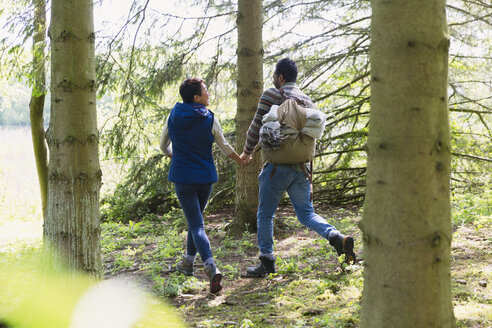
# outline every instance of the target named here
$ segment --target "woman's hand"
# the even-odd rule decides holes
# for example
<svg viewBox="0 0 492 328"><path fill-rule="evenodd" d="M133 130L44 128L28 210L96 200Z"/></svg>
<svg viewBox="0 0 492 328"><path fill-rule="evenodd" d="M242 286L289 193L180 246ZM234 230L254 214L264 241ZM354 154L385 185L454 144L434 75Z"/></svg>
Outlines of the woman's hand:
<svg viewBox="0 0 492 328"><path fill-rule="evenodd" d="M252 158L251 154L247 154L243 152L239 157L243 160L245 164L244 165L248 164L251 160Z"/></svg>
<svg viewBox="0 0 492 328"><path fill-rule="evenodd" d="M249 163L250 159L245 159L241 157L235 152L234 152L227 156L230 158L234 160L238 165L243 166L247 165Z"/></svg>

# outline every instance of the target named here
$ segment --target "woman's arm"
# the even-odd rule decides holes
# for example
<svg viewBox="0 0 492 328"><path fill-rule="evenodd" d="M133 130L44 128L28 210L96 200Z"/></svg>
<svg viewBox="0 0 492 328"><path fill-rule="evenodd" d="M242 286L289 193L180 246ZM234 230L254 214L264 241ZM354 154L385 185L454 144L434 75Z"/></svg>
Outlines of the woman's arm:
<svg viewBox="0 0 492 328"><path fill-rule="evenodd" d="M245 165L246 163L243 159L239 157L239 156L230 145L224 137L222 129L218 120L214 116L214 121L212 129L212 133L214 137L214 140L217 144L222 153L240 165Z"/></svg>
<svg viewBox="0 0 492 328"><path fill-rule="evenodd" d="M171 158L172 158L172 152L171 141L169 137L168 130L168 124L169 116L168 116L165 122L163 130L161 135L160 146L161 151L167 156Z"/></svg>

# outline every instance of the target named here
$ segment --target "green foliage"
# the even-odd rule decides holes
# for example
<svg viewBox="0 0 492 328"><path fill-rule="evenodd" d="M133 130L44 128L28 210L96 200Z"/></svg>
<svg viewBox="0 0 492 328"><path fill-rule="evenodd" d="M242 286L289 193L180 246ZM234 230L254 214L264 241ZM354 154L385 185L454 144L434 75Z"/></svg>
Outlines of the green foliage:
<svg viewBox="0 0 492 328"><path fill-rule="evenodd" d="M196 323L212 326L227 327L226 322L244 323L253 327L357 327L359 323L359 305L362 288L362 265L351 266L342 271L338 262L336 252L322 239L311 232L306 236L304 228L298 225L295 217L279 217L279 222L286 222L279 231L275 231L278 259L282 272L265 279L245 279L241 277L246 267L257 262L256 235L247 233L237 240L228 238L223 228L232 216L222 219L206 220L207 228L216 260L225 276L223 294L217 298L209 296L207 280L200 265L196 268L196 277L186 277L172 271L183 250L185 222L181 209L162 216L148 215L141 221L129 223L107 222L102 224L102 249L106 279L120 275L137 280L162 298L168 298L185 315L190 326ZM471 202L474 206L462 205L463 210L470 206L477 215L477 224L460 224L454 228L452 255L453 300L459 327L490 327L490 300L487 295L488 287L480 287L480 281L490 282L492 277L488 268L490 230L492 226L489 203L480 201L480 194L454 199L453 206ZM36 253L31 247L23 251L10 254L0 253L0 280L6 277L9 282L0 284L0 317L5 318L5 313L20 299L30 294L1 294L12 290L13 283L11 271L17 273L19 284L31 289L31 277L23 275L24 270L5 264L21 261L27 271L38 272L38 261L29 262L28 258ZM322 213L331 223L356 236L356 253L362 255L361 237L356 230L357 215L344 210ZM490 194L484 193L482 198L491 199ZM126 265L115 266L117 259ZM39 285L29 291L39 291ZM294 239L295 243L285 243ZM43 301L48 301L43 293ZM481 205L486 209L481 212Z"/></svg>
<svg viewBox="0 0 492 328"><path fill-rule="evenodd" d="M364 198L366 153L364 147L367 138L370 91L368 51L369 47L370 3L349 1L300 3L292 0L265 2L264 37L265 54L264 73L269 78L275 61L286 55L296 60L299 66L299 83L305 92L315 100L317 106L329 114L326 132L318 146L318 155L315 161L314 200L319 203L337 205L361 205ZM234 122L230 119L234 111L236 80L235 53L235 39L230 36L234 28L235 2L220 1L195 1L192 6L201 8L205 15L191 19L193 33L164 33L160 45L153 42L150 36L156 31L174 31L174 27L189 23L186 19L161 13L166 20L147 11L145 20L154 22L130 48L125 41L132 38L125 29L125 36L113 40L108 50L103 43L98 58L98 73L100 77L100 95L109 92L117 94L115 108L109 113L102 138L106 154L127 160L133 156L145 156L158 140L164 117L175 102L180 100L176 89L183 78L195 75L205 77L212 94L212 108L225 126L227 132L235 130ZM465 110L471 105L473 110L491 107L482 73L489 71L490 59L459 57L452 52L450 70L452 74L451 85L454 91L450 103L453 110ZM452 117L453 134L453 152L488 158L490 154L490 138L477 138L477 126L487 126L482 113L482 123L476 115L469 130L463 128L472 121L463 115ZM453 156L453 177L456 185L473 187L490 183L490 174L485 176L486 166L469 157ZM232 205L234 201L234 166L215 152L220 179L211 198L210 210ZM459 30L473 31L478 22L452 25L480 9L458 1L467 11L453 10L450 21L452 36L471 49L485 48L479 44L487 44L487 34L480 34L481 43L474 42L470 36L461 40ZM138 25L144 17L141 10L130 25ZM220 33L215 34L207 28L211 25L221 26ZM144 8L138 3L130 10L135 13ZM465 82L478 80L472 76L481 76L478 82ZM266 81L263 88L271 87ZM480 134L488 135L483 128Z"/></svg>
<svg viewBox="0 0 492 328"><path fill-rule="evenodd" d="M157 4L145 4L136 0L129 9L132 19L121 22L125 27L117 37L109 35L110 43L100 42L97 63L99 95L110 93L117 95L113 115L106 121L102 136L104 141L106 154L116 155L115 157L127 159L144 154L158 136L165 116L174 103L181 100L177 92L179 85L184 78L194 76L204 77L213 95L212 108L219 102L224 103L223 99L230 99L232 92L229 87L225 88L228 82L220 84L219 89L214 86L218 74L225 76L235 67L219 55L227 45L222 42L231 31L222 35L209 37L209 25L225 19L209 12L205 9L201 12L208 13L203 17L195 17L190 19L162 12L162 6ZM193 7L208 7L199 0ZM134 36L131 31L135 30L125 28L138 26ZM201 56L203 48L207 48L207 55ZM159 35L157 43L154 35ZM176 8L184 6L180 4Z"/></svg>
<svg viewBox="0 0 492 328"><path fill-rule="evenodd" d="M32 23L34 14L32 5L30 7L31 1L25 0L2 2L0 5L0 22L2 29L2 36L0 40L0 79L13 79L22 80L31 74L31 68L29 56L29 52L23 44L27 44L33 33L33 25Z"/></svg>
<svg viewBox="0 0 492 328"><path fill-rule="evenodd" d="M155 154L147 159L135 160L131 163L128 174L122 178L122 182L116 186L115 190L105 196L101 201L101 216L103 220L118 220L123 222L138 221L147 215L161 215L170 211L174 208L179 206L174 190L174 185L167 178L170 163L168 158L160 154ZM214 145L213 152L219 179L215 185L206 210L215 210L225 207L230 207L234 205L235 198L234 193L236 163L222 154L218 147ZM225 121L222 127L229 142L234 144L234 135L229 131L234 128L231 121Z"/></svg>
<svg viewBox="0 0 492 328"><path fill-rule="evenodd" d="M220 210L222 208L229 208L234 206L235 202L236 172L237 164L223 154L214 143L213 150L213 155L218 175L218 182L214 186L208 205L207 210L210 211ZM227 120L220 122L223 129L226 140L233 146L236 142L236 137L234 131L234 124L233 120Z"/></svg>
<svg viewBox="0 0 492 328"><path fill-rule="evenodd" d="M152 276L152 280L154 284L154 287L158 294L164 297L170 298L174 298L182 294L194 294L200 291L206 287L207 283L203 281L199 281L196 277L186 277L179 273L173 273L168 276L164 278L159 276Z"/></svg>
<svg viewBox="0 0 492 328"><path fill-rule="evenodd" d="M235 129L232 119L236 107L235 22L237 2L226 0L203 1L197 0L186 5L204 14L193 17L181 17L156 4L139 1L132 2L126 14L112 22L102 22L103 26L116 25L118 29L104 28L98 31L96 60L99 99L110 98L103 106L98 102L103 152L106 157L119 159L126 163L137 157L148 158L154 151L165 117L175 102L180 100L177 90L182 79L196 75L205 78L212 96L212 108L221 121L230 126L229 132ZM315 100L316 106L330 114L325 135L319 143L318 156L315 161L315 201L327 204L362 204L365 188L365 144L367 132L370 93L368 52L369 48L370 5L369 1L355 2L351 0L302 2L286 0L264 2L264 88L271 87L268 80L277 59L287 56L297 60L300 74L298 81L302 89ZM450 98L453 162L453 186L464 188L490 185L490 163L476 158L491 159L489 118L492 107L487 74L492 67L489 30L492 24L487 6L479 2L470 3L462 0L449 0L449 26L451 39L450 60ZM29 1L18 1L3 4L1 16L7 19L5 29L7 36L2 40L1 73L3 77L27 78L29 85L32 75L30 52L23 45L32 35L32 7ZM219 201L233 202L233 169L219 163L221 178L214 191L211 206L228 205ZM14 122L3 105L0 109L0 122ZM27 111L15 111L15 122L28 122ZM25 100L16 107L27 107Z"/></svg>
<svg viewBox="0 0 492 328"><path fill-rule="evenodd" d="M113 194L105 197L101 201L101 216L103 220L118 220L123 222L138 221L147 215L152 214L162 214L168 212L177 205L176 197L173 191L174 187L167 179L167 174L169 167L169 161L160 154L156 154L147 159L139 160L134 161L133 165L122 183L118 184Z"/></svg>
<svg viewBox="0 0 492 328"><path fill-rule="evenodd" d="M210 238L221 238L221 242L219 246L214 251L214 253L218 258L229 255L233 252L239 254L245 254L254 251L256 251L256 247L252 241L256 236L246 231L243 234L242 238L238 240L239 239L234 238L227 234L225 234L221 231L211 231L210 234ZM230 266L224 269L225 272L230 271L231 275L235 276L238 272L238 267Z"/></svg>
<svg viewBox="0 0 492 328"><path fill-rule="evenodd" d="M170 266L174 266L182 251L183 239L187 237L181 232L184 228L184 219L181 211L176 211L159 218L149 215L137 223L131 221L127 224L112 222L102 224L102 250L105 263L109 263L105 266L106 275L114 275L127 271L138 271L143 273L152 283L154 291L159 295L165 297L175 297L183 293L194 293L204 288L204 284L193 277L189 278L173 272L168 276L162 278L162 272L167 272Z"/></svg>
<svg viewBox="0 0 492 328"><path fill-rule="evenodd" d="M174 34L170 40L165 32L161 44L157 45L147 38L147 33L140 34L144 37L130 48L124 46L126 36L113 40L109 50L98 55L98 75L101 81L99 85L101 94L109 91L118 94L112 116L108 116L102 136L106 155L126 159L146 153L155 143L165 116L173 104L180 100L176 90L183 77L197 75L205 78L212 95L212 108L225 125L230 125L232 132L235 128L231 119L234 113L236 81L235 52L236 44L230 33L235 29L235 2L217 1L205 3L197 1L194 6L203 7L204 17L197 17L192 27L193 34ZM361 203L364 185L364 170L355 172L356 178L345 168L365 162L364 154L353 149L360 149L365 141L365 133L345 133L362 130L367 126L368 77L367 50L369 21L367 17L352 25L345 22L368 14L368 4L358 6L360 14L356 14L348 9L343 13L348 16L337 23L323 17L340 4L315 3L301 4L290 1L265 3L265 27L268 38L264 43L266 52L265 67L265 76L270 76L274 62L285 55L297 60L301 74L299 82L324 111L334 113L330 118L328 131L320 146L319 152L324 154L315 163L317 170L340 167L342 171L333 171L331 176L321 174L316 190L320 194L319 201L335 203ZM212 196L210 207L233 204L234 172L226 162L222 165L220 157L215 156L221 176ZM320 26L325 25L333 34L300 37L296 26L285 25L287 17L295 17L303 23L314 21ZM165 24L173 30L172 24L189 23L179 17L171 17L166 21L155 17L153 13L146 12L148 20L152 20ZM207 29L209 25L222 26L221 34L215 34ZM346 45L348 50L331 46L335 42ZM118 62L111 54L118 51ZM156 32L149 26L148 35ZM137 24L141 16L129 24ZM141 8L134 7L131 11L135 12ZM203 51L211 55L202 56ZM265 88L272 86L265 83Z"/></svg>
<svg viewBox="0 0 492 328"><path fill-rule="evenodd" d="M229 326L224 322L236 322L235 326L254 327L266 327L293 326L297 323L307 326L322 327L328 322L358 322L358 301L362 288L361 265L352 266L351 274L340 271L335 250L329 250L326 240L315 237L313 233L279 252L278 263L278 273L265 279L241 279L245 267L257 261L256 235L248 233L237 239L233 239L225 233L224 229L229 219L214 218L212 223L210 217L206 219L207 231L212 244L215 260L224 275L224 286L223 297L202 297L208 294L208 281L198 258L194 277L187 277L173 270L181 255L186 235L183 215L180 210L165 215L158 220L151 215L139 223L124 224L112 222L104 223L102 237L104 265L107 276L134 274L139 277L159 296L170 299L195 321L201 325L215 327ZM297 225L296 217L280 218L286 223L277 233L279 245L305 229ZM354 227L353 216L349 217L346 212L334 213L334 217L344 216L344 224ZM123 258L129 264L117 267L116 262ZM213 302L225 302L229 305L220 304L212 305Z"/></svg>
<svg viewBox="0 0 492 328"><path fill-rule="evenodd" d="M492 190L490 188L485 188L479 193L473 193L471 192L463 193L459 191L454 192L452 196L451 208L451 212L453 225L458 225L473 224L479 228L485 223L490 223L492 216Z"/></svg>

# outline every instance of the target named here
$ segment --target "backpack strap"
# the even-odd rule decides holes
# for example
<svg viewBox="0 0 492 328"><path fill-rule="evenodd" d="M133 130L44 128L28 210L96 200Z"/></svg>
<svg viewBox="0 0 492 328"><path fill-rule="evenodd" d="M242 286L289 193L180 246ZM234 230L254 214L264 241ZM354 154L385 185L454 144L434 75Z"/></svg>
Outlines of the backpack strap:
<svg viewBox="0 0 492 328"><path fill-rule="evenodd" d="M295 100L298 105L305 108L309 107L306 103L305 101L294 96L288 96L282 88L278 89L281 95L281 100L280 104L281 104L286 101L284 100L291 99Z"/></svg>
<svg viewBox="0 0 492 328"><path fill-rule="evenodd" d="M309 168L310 175L309 173L310 189L310 199L312 203L313 201L313 179L312 181L313 173L313 162L311 159L310 166L310 170Z"/></svg>
<svg viewBox="0 0 492 328"><path fill-rule="evenodd" d="M280 87L279 91L281 95L280 105L281 104L286 100L288 99L287 95L286 95L284 90L281 88Z"/></svg>
<svg viewBox="0 0 492 328"><path fill-rule="evenodd" d="M309 170L307 170L305 164L307 164L308 163L302 163L300 164L303 171L306 176L306 179L309 181L310 185L310 202L314 201L313 200L313 182L312 178L313 174L313 162L312 160L309 164L310 165ZM272 163L274 167L273 168L272 172L270 174L270 178L273 178L274 174L275 175L277 168L277 164L273 163Z"/></svg>
<svg viewBox="0 0 492 328"><path fill-rule="evenodd" d="M309 181L310 185L310 200L312 203L313 199L313 182L312 178L313 174L313 162L312 160L309 164L309 170L307 170L303 162L301 165L302 169L306 176L306 179Z"/></svg>

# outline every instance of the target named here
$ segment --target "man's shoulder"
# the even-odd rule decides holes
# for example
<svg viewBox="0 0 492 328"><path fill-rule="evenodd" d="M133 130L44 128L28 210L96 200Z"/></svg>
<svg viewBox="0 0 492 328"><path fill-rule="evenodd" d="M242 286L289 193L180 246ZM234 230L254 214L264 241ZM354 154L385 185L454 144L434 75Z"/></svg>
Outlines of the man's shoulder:
<svg viewBox="0 0 492 328"><path fill-rule="evenodd" d="M260 103L262 103L268 106L269 107L274 104L280 104L281 99L281 95L279 90L275 88L271 88L264 90L262 94L260 99Z"/></svg>
<svg viewBox="0 0 492 328"><path fill-rule="evenodd" d="M302 96L306 96L297 85L288 85L283 88L284 92L288 94L292 94Z"/></svg>
<svg viewBox="0 0 492 328"><path fill-rule="evenodd" d="M272 87L263 91L262 97L264 95L269 96L280 97L281 95L279 90L273 87Z"/></svg>

